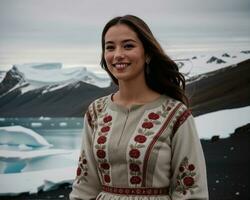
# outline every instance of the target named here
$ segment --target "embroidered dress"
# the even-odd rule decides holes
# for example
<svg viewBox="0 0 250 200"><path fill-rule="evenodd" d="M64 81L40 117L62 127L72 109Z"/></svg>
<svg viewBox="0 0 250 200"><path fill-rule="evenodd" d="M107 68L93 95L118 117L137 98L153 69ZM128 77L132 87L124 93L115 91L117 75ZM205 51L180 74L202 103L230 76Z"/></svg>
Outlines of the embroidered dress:
<svg viewBox="0 0 250 200"><path fill-rule="evenodd" d="M71 200L81 199L86 200L161 200L208 199L206 171L204 156L195 126L193 116L186 106L180 102L164 95L152 102L144 105L134 105L129 109L114 103L111 95L95 100L89 107L84 118L84 130L81 153L77 170L77 175L72 187L72 191L70 195Z"/></svg>

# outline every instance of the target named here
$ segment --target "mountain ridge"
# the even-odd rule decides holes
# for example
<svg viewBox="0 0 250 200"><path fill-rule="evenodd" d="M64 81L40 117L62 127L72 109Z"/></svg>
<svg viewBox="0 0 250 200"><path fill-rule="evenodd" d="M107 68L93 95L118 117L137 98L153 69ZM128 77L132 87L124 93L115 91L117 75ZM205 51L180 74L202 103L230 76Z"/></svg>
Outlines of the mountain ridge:
<svg viewBox="0 0 250 200"><path fill-rule="evenodd" d="M81 117L90 103L97 98L115 92L118 88L112 82L109 87L100 88L100 87L78 80L67 82L62 84L58 83L49 85L45 85L41 87L27 90L24 89L32 86L25 79L24 75L14 65L13 68L7 72L5 77L0 84L0 117L38 117L42 116L49 117ZM249 92L250 84L249 82L250 78L250 59L218 70L195 76L187 80L187 85L186 89L188 97L191 99L190 103L190 107L194 116L195 116L223 109L242 107L250 104L250 96Z"/></svg>

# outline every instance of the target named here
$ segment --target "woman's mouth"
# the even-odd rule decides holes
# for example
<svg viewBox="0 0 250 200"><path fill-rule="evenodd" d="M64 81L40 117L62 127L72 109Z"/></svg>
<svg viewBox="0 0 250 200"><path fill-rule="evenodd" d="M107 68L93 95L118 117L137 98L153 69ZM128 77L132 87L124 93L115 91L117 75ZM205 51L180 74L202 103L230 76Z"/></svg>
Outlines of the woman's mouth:
<svg viewBox="0 0 250 200"><path fill-rule="evenodd" d="M115 63L114 65L113 63L113 67L114 67L119 70L123 70L124 69L130 65L129 63Z"/></svg>

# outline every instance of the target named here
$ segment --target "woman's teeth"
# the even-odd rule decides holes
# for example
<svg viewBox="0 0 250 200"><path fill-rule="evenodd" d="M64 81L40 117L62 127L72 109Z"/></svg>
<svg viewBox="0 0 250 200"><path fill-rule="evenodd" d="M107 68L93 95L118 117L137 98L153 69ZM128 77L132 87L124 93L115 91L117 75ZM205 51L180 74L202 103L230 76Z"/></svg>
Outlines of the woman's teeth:
<svg viewBox="0 0 250 200"><path fill-rule="evenodd" d="M120 63L122 64L117 64L113 65L115 66L115 68L119 69L123 69L127 67L128 65L129 64Z"/></svg>

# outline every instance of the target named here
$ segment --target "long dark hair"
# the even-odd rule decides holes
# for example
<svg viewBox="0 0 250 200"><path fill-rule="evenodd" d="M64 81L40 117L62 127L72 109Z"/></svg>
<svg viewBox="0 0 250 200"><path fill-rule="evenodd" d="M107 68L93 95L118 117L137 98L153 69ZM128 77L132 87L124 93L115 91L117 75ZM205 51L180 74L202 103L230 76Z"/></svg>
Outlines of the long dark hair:
<svg viewBox="0 0 250 200"><path fill-rule="evenodd" d="M110 27L119 24L124 24L128 26L135 32L142 43L146 54L150 57L150 63L145 65L148 69L145 72L145 77L146 83L148 87L157 92L161 94L165 94L169 96L182 102L188 106L188 99L185 93L185 79L183 75L179 71L177 64L172 60L168 57L160 45L155 38L153 34L147 24L141 19L135 16L131 15L122 16L116 17L110 20L105 26L102 33L102 55L100 64L108 73L114 82L118 85L118 80L112 75L108 69L104 56L105 48L105 36Z"/></svg>

